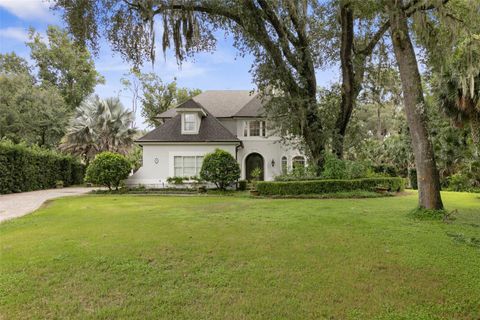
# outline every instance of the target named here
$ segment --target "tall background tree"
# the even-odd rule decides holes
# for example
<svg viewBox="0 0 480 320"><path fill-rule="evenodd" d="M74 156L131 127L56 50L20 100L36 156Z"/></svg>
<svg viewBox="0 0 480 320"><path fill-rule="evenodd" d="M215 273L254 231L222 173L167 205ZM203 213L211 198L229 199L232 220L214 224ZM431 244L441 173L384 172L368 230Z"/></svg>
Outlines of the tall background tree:
<svg viewBox="0 0 480 320"><path fill-rule="evenodd" d="M139 102L141 107L141 114L147 124L152 127L157 127L160 123L156 117L161 113L201 93L201 89L191 89L178 87L176 80L169 83L164 83L158 75L152 72L148 73L143 73L134 70L121 79L123 86L132 96L132 110L135 114Z"/></svg>
<svg viewBox="0 0 480 320"><path fill-rule="evenodd" d="M74 43L66 31L54 26L49 26L46 33L48 39L42 39L41 35L31 28L30 33L30 38L27 44L31 50L31 56L38 68L38 78L42 84L48 83L58 88L70 110L74 110L88 96L93 93L96 85L104 82L103 77L97 72L92 58L89 52L84 46Z"/></svg>
<svg viewBox="0 0 480 320"><path fill-rule="evenodd" d="M31 56L35 64L31 67L26 60L13 53L9 54L0 54L0 138L9 139L16 143L23 142L49 148L55 148L64 134L68 123L68 119L77 106L92 92L98 83L102 83L103 79L96 70L91 56L86 48L74 43L67 32L57 27L50 26L47 31L47 39L44 39L32 29L27 44L31 51Z"/></svg>
<svg viewBox="0 0 480 320"><path fill-rule="evenodd" d="M60 92L56 87L48 83L38 84L26 60L13 53L9 54L0 54L0 139L9 139L16 143L23 142L49 148L56 146L63 135L68 119L68 109Z"/></svg>

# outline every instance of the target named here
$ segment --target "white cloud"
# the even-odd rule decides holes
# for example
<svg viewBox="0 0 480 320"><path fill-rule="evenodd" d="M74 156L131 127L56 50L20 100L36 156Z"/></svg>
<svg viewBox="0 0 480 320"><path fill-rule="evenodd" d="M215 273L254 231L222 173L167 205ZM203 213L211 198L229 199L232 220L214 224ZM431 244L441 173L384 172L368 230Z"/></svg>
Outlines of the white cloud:
<svg viewBox="0 0 480 320"><path fill-rule="evenodd" d="M178 65L174 57L167 57L166 62L162 57L161 61L157 61L154 68L152 70L151 65L146 64L142 71L147 72L154 72L158 74L163 80L168 81L173 78L182 79L186 79L198 77L207 74L208 68L199 65L200 64L189 61L183 61L181 65Z"/></svg>
<svg viewBox="0 0 480 320"><path fill-rule="evenodd" d="M33 20L52 21L54 18L52 14L49 9L49 3L45 1L41 0L0 0L0 7L8 11L14 15L22 19L27 20Z"/></svg>
<svg viewBox="0 0 480 320"><path fill-rule="evenodd" d="M167 62L167 70L176 75L177 78L192 78L207 74L208 69L197 64L193 62L185 61L179 66L176 62L177 61L169 60L171 62Z"/></svg>
<svg viewBox="0 0 480 320"><path fill-rule="evenodd" d="M102 72L123 72L128 73L131 68L127 63L120 60L116 60L111 62L107 62L104 60L99 60L95 62L97 71Z"/></svg>
<svg viewBox="0 0 480 320"><path fill-rule="evenodd" d="M23 28L13 27L7 27L9 28L0 29L0 38L7 38L15 40L20 42L24 42L28 40L28 33L27 29Z"/></svg>

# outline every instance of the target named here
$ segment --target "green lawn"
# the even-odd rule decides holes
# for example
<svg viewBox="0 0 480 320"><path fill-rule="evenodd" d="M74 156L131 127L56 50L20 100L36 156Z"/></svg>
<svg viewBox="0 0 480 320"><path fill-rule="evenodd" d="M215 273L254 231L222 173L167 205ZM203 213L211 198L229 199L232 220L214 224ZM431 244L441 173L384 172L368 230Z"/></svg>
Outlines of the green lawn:
<svg viewBox="0 0 480 320"><path fill-rule="evenodd" d="M336 200L296 200L252 199L245 197L231 197L108 196L96 195L56 200L34 214L0 225L0 319L54 318L103 319L123 318L154 319L422 319L480 319L480 194L444 193L444 200L449 210L458 209L457 219L449 224L438 221L416 221L407 217L407 212L416 206L416 195L374 199Z"/></svg>

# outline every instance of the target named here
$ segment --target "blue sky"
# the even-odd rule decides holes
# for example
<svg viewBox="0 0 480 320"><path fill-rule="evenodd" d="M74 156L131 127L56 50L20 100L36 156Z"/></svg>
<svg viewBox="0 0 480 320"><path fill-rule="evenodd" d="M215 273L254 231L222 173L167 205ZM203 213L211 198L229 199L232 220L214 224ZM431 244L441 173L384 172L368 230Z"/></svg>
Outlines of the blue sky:
<svg viewBox="0 0 480 320"><path fill-rule="evenodd" d="M169 82L176 78L179 86L204 90L239 89L251 90L256 88L249 73L252 60L251 56L240 57L232 44L232 39L219 34L216 50L212 53L201 53L178 66L172 54L168 52L166 60L160 52L154 66L147 64L144 68L144 72L156 72L165 82ZM46 30L48 25L64 25L57 13L50 11L47 3L41 0L0 0L0 53L14 52L30 61L29 50L25 45L30 25L42 34ZM96 86L96 93L102 97L119 96L126 107L130 107L130 97L128 92L122 91L122 86L119 79L130 70L130 66L121 59L119 55L112 52L107 42L103 42L98 56L94 58L97 70L105 77L106 84ZM332 70L318 71L318 84L324 86L339 80L338 71ZM136 123L140 128L144 128L143 121L138 113ZM162 51L158 47L157 52Z"/></svg>

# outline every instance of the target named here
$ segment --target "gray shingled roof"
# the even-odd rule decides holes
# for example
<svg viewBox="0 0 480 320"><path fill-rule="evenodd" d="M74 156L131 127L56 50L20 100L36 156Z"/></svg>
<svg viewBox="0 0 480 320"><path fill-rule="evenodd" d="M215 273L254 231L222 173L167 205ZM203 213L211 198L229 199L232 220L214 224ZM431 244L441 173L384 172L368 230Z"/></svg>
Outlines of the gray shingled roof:
<svg viewBox="0 0 480 320"><path fill-rule="evenodd" d="M202 106L200 105L192 99L189 99L176 107L176 109L188 109L193 108L191 109L198 108L202 108Z"/></svg>
<svg viewBox="0 0 480 320"><path fill-rule="evenodd" d="M261 116L263 115L265 110L263 106L264 104L261 97L257 94L247 103L247 104L234 115L234 117L250 117Z"/></svg>
<svg viewBox="0 0 480 320"><path fill-rule="evenodd" d="M207 112L206 116L202 118L200 128L198 134L181 134L181 115L177 115L167 121L149 133L137 140L140 144L143 142L236 142L240 143L240 140L221 124L217 119Z"/></svg>
<svg viewBox="0 0 480 320"><path fill-rule="evenodd" d="M219 118L240 117L252 117L261 116L263 112L263 107L258 94L247 90L213 90L209 91L206 91L194 97L192 99L215 117ZM160 118L173 118L177 113L175 109L170 109L157 116Z"/></svg>

